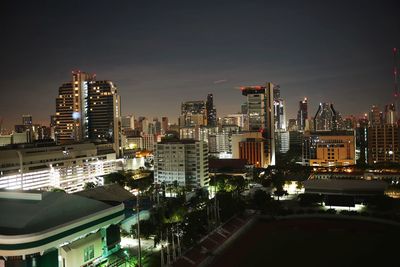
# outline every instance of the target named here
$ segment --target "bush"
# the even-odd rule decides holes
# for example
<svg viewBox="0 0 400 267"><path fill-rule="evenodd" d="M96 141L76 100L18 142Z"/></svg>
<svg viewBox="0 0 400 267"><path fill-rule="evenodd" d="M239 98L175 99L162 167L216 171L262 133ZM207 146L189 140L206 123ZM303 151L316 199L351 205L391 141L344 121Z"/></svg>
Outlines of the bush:
<svg viewBox="0 0 400 267"><path fill-rule="evenodd" d="M332 214L336 214L337 213L335 209L329 209L325 211L327 212L325 213Z"/></svg>

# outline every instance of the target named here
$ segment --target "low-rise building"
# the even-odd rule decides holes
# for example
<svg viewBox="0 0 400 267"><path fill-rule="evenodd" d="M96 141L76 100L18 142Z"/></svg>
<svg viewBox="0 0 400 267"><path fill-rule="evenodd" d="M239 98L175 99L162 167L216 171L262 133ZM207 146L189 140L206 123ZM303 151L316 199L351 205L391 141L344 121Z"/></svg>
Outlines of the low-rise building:
<svg viewBox="0 0 400 267"><path fill-rule="evenodd" d="M335 166L344 166L353 165L356 163L355 158L355 138L354 131L331 131L327 132L318 132L308 133L303 137L302 158L303 165L310 166L320 166L324 167Z"/></svg>
<svg viewBox="0 0 400 267"><path fill-rule="evenodd" d="M119 165L119 161L112 149L98 148L93 143L86 143L82 144L78 144L58 146L33 147L35 146L0 150L0 189L21 189L25 190L34 189L60 188L70 193L83 190L86 183L91 182L98 184L102 184L102 176L116 171Z"/></svg>
<svg viewBox="0 0 400 267"><path fill-rule="evenodd" d="M111 205L106 203L76 195L59 192L21 191L0 191L0 213L2 218L0 222L0 266L63 267L92 266L92 264L99 263L108 256L119 249L120 237L119 224L124 218L124 204Z"/></svg>

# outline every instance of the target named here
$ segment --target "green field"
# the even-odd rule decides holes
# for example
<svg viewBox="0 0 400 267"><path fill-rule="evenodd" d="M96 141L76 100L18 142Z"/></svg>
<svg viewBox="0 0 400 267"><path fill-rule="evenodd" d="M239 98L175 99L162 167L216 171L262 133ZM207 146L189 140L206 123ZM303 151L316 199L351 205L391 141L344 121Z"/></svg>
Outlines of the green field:
<svg viewBox="0 0 400 267"><path fill-rule="evenodd" d="M365 266L400 266L399 250L400 234L400 228L381 224L359 221L337 219L333 220L315 219L295 219L270 222L259 220L246 232L231 244L221 255L216 257L211 266L305 266L350 266L354 267Z"/></svg>

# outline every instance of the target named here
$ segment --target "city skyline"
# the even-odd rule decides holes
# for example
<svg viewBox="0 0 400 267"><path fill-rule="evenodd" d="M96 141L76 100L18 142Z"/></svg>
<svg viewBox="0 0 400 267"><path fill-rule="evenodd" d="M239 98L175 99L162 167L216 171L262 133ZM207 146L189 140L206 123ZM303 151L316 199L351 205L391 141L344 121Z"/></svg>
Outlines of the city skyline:
<svg viewBox="0 0 400 267"><path fill-rule="evenodd" d="M244 1L189 3L176 1L158 4L121 2L113 7L111 14L117 15L98 19L98 14L110 14L106 2L71 3L66 1L55 4L46 1L39 4L28 3L22 8L11 2L5 4L6 15L2 18L4 40L1 45L4 52L1 67L1 85L8 92L0 101L0 115L4 120L4 126L10 128L19 121L22 114L31 114L35 123L49 124L49 117L55 113L54 102L60 84L69 80L70 71L76 69L97 74L103 78L114 81L119 90L122 100L122 115L132 114L153 117L168 116L171 122L176 122L179 115L180 105L184 101L203 100L208 93L213 93L218 117L239 111L243 100L237 87L251 85L262 85L269 81L280 85L282 97L286 101L287 119L296 118L298 102L306 96L309 101L309 118L314 116L320 102L332 102L342 115L360 115L369 111L371 105L378 105L381 110L390 102L393 91L393 64L392 49L399 46L400 23L396 16L396 1L367 3L355 1L351 3L340 1L328 4L316 3L300 4L292 1L276 4L257 1L250 3ZM157 101L161 95L163 102Z"/></svg>

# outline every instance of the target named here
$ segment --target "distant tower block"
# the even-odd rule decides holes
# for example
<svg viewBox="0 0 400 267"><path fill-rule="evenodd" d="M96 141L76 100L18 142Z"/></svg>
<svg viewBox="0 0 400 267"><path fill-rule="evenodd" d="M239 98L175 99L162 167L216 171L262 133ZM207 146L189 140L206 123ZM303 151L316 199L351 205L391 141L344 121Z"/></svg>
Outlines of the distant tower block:
<svg viewBox="0 0 400 267"><path fill-rule="evenodd" d="M400 95L399 88L399 61L400 63L399 56L399 49L397 48L393 48L393 72L394 92L394 98L395 110L397 114L397 118L400 118L399 109L399 99Z"/></svg>

